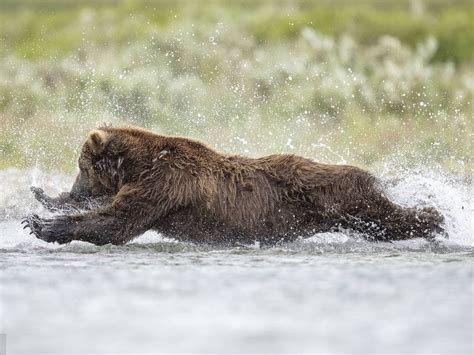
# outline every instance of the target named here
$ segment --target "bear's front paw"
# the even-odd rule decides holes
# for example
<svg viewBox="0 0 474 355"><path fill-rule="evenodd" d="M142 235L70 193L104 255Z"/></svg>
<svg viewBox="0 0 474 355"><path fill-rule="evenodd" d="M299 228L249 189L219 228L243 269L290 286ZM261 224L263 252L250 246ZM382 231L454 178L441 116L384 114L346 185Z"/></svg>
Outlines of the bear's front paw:
<svg viewBox="0 0 474 355"><path fill-rule="evenodd" d="M48 198L43 189L36 187L32 186L31 185L30 190L33 194L36 200L37 200L40 202L44 203Z"/></svg>
<svg viewBox="0 0 474 355"><path fill-rule="evenodd" d="M71 242L71 238L65 235L64 230L65 229L63 225L66 221L62 219L44 219L35 214L31 214L24 218L21 223L24 224L23 229L30 228L30 234L34 234L37 238L50 243L56 242L60 244L63 244Z"/></svg>

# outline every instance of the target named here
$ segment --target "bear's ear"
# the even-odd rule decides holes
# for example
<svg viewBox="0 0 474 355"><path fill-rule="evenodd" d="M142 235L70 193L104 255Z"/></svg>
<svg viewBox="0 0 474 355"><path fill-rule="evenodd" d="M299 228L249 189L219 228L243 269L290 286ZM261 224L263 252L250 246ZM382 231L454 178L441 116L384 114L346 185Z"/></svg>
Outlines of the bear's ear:
<svg viewBox="0 0 474 355"><path fill-rule="evenodd" d="M109 133L105 132L101 130L95 130L91 131L87 140L87 144L88 144L91 150L94 155L98 155L102 153L104 150L109 140Z"/></svg>

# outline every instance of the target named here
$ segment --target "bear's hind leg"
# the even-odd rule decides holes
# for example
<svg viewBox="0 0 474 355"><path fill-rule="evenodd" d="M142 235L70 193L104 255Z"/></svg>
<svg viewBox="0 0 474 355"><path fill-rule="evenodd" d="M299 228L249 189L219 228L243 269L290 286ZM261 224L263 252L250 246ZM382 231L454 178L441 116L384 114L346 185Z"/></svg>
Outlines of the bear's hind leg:
<svg viewBox="0 0 474 355"><path fill-rule="evenodd" d="M443 223L445 218L435 209L430 207L420 208L405 208L394 203L388 200L385 196L381 195L365 201L357 207L356 213L351 213L349 216L351 227L367 235L370 239L379 240L402 240L420 237L429 239L433 238L435 233L444 233Z"/></svg>

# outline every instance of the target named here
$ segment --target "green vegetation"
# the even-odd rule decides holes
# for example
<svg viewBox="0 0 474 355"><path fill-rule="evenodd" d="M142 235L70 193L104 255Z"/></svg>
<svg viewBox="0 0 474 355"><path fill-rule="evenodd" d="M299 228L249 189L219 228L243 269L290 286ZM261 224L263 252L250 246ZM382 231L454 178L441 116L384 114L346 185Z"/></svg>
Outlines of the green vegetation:
<svg viewBox="0 0 474 355"><path fill-rule="evenodd" d="M40 165L50 169L73 169L78 147L89 129L103 122L136 124L168 134L190 135L205 140L218 149L254 155L281 151L299 153L324 161L353 163L384 169L387 163L396 161L400 166L441 167L463 175L472 169L472 144L474 81L474 9L471 1L412 0L402 1L214 1L206 2L150 0L144 1L3 0L0 5L0 167Z"/></svg>
<svg viewBox="0 0 474 355"><path fill-rule="evenodd" d="M131 17L141 18L143 22L131 32L114 31L107 33L97 33L96 37L86 39L100 44L109 39L121 44L127 41L140 39L146 32L178 23L184 19L198 24L230 20L246 33L261 43L290 40L296 38L304 28L312 28L324 34L338 36L349 33L358 43L373 44L381 35L395 36L412 48L430 36L437 38L439 45L432 59L439 61L453 61L457 63L474 60L474 6L471 0L399 0L395 1L367 0L272 1L268 0L255 1L249 0L231 1L227 0L200 2L189 0L139 0L135 1L117 0L84 1L64 0L1 0L0 5L0 33L2 41L18 55L33 58L64 56L77 49L84 39L71 25L88 9L104 20L121 22Z"/></svg>

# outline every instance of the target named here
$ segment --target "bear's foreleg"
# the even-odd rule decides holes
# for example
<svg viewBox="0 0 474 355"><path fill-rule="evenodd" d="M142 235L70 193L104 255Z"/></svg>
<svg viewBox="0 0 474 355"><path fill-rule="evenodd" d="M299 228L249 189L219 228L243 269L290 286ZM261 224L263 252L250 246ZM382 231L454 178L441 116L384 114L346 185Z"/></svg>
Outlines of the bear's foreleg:
<svg viewBox="0 0 474 355"><path fill-rule="evenodd" d="M112 203L112 197L108 196L101 196L93 198L85 198L81 200L74 199L69 192L61 193L58 197L54 198L47 195L42 188L32 187L30 189L37 200L47 209L52 212L70 212L68 213L77 212L83 210L90 210L108 205Z"/></svg>
<svg viewBox="0 0 474 355"><path fill-rule="evenodd" d="M78 214L64 215L46 219L35 215L30 215L23 221L36 237L48 242L68 243L74 240L84 241L98 245L111 244L121 245L129 241L153 227L157 220L175 206L173 200L165 194L152 195L156 198L151 197L149 191L139 186L125 186L120 191L109 206Z"/></svg>
<svg viewBox="0 0 474 355"><path fill-rule="evenodd" d="M98 245L111 244L119 245L127 242L141 234L149 228L149 224L143 216L131 213L125 214L118 211L113 207L109 207L80 214L59 216L52 218L41 218L34 214L27 217L24 221L26 225L36 237L47 242L56 242L60 244L68 243L74 240L84 241Z"/></svg>

